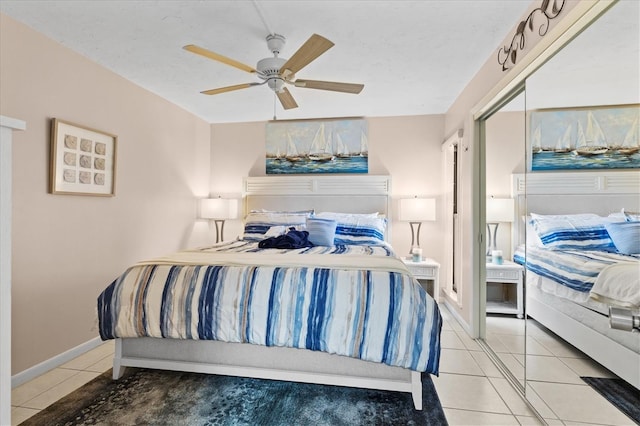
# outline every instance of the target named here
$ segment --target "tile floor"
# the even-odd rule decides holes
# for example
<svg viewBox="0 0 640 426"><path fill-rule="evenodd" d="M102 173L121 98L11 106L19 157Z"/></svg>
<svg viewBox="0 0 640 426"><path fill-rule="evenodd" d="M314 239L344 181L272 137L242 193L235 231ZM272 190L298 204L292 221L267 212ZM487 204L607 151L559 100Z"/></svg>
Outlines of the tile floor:
<svg viewBox="0 0 640 426"><path fill-rule="evenodd" d="M450 425L537 425L541 424L532 411L520 398L476 341L470 338L443 306L442 350L440 376L432 378ZM610 373L591 363L574 349L545 333L543 329L538 329L532 337L540 346L536 354L530 357L534 370L539 372L528 390L532 398L539 399L536 404L549 425L583 426L600 424L605 425L631 424L628 419L577 377L582 374L606 376ZM107 342L91 351L12 390L12 425L18 424L110 368L114 347L113 342ZM522 321L508 321L499 318L492 323L490 340L501 350L500 354L516 366L522 366L523 355L514 336L519 332Z"/></svg>
<svg viewBox="0 0 640 426"><path fill-rule="evenodd" d="M583 381L579 376L608 377L615 377L615 375L557 336L535 321L527 320L526 341L527 397L549 424L580 425L633 425L632 421L613 406ZM525 359L524 348L525 340L524 321L508 316L491 316L487 316L487 341L497 355L519 381L523 381L525 373L524 366Z"/></svg>

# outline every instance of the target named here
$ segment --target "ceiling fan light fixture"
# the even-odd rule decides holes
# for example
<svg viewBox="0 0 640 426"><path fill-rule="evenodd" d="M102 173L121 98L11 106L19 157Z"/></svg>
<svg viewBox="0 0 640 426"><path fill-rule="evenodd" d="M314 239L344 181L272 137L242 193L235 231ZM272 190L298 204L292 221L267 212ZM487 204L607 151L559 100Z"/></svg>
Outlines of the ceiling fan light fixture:
<svg viewBox="0 0 640 426"><path fill-rule="evenodd" d="M279 93L282 92L284 85L284 81L280 78L269 78L267 82L268 86L274 91Z"/></svg>

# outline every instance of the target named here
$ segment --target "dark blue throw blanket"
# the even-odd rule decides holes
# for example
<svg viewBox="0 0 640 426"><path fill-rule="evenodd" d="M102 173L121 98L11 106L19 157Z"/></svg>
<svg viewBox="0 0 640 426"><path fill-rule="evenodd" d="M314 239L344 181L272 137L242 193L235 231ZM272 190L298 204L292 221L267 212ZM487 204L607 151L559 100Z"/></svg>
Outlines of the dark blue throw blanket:
<svg viewBox="0 0 640 426"><path fill-rule="evenodd" d="M312 243L308 241L308 231L298 231L293 228L291 228L288 232L282 235L265 239L259 242L259 248L268 248L291 249L303 248L308 247L313 247Z"/></svg>

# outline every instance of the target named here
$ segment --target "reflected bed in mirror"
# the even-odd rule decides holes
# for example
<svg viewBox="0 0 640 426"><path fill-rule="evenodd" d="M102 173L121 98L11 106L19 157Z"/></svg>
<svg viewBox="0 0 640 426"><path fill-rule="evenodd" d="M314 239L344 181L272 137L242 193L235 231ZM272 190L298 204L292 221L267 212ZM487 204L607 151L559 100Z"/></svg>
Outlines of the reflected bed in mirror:
<svg viewBox="0 0 640 426"><path fill-rule="evenodd" d="M517 195L518 215L520 219L515 226L521 244L516 252L516 259L526 267L527 315L635 387L640 389L640 334L609 328L609 306L638 308L637 291L640 286L640 253L626 253L620 244L608 235L609 224L629 223L634 227L639 217L623 213L623 209L630 211L640 211L640 170L631 172L545 173L514 176L514 191Z"/></svg>

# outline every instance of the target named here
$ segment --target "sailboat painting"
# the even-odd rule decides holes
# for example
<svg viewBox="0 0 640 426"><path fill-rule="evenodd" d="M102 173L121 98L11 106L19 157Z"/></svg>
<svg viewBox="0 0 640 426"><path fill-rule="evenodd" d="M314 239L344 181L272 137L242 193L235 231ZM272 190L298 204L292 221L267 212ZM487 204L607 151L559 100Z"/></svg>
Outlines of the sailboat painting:
<svg viewBox="0 0 640 426"><path fill-rule="evenodd" d="M528 142L529 150L529 163L533 171L584 169L595 169L640 168L640 104L631 104L627 105L603 106L535 110L530 113L529 120L530 137Z"/></svg>
<svg viewBox="0 0 640 426"><path fill-rule="evenodd" d="M367 121L363 118L342 118L338 119L304 120L281 120L268 122L266 126L266 174L306 174L329 173L368 173L368 128Z"/></svg>

